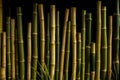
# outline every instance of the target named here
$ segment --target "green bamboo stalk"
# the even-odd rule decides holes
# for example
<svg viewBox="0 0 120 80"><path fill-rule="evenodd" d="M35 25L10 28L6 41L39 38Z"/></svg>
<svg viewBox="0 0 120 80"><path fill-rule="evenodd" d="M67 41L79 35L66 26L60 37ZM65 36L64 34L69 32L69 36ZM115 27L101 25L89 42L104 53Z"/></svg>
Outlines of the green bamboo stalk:
<svg viewBox="0 0 120 80"><path fill-rule="evenodd" d="M90 80L95 80L95 51L96 47L95 49L95 43L93 41L90 46L91 46L90 53Z"/></svg>
<svg viewBox="0 0 120 80"><path fill-rule="evenodd" d="M91 38L91 34L92 20L92 14L91 13L87 13L86 16L86 43L85 56L86 60L85 58L85 80L90 80L90 48Z"/></svg>
<svg viewBox="0 0 120 80"><path fill-rule="evenodd" d="M15 46L14 42L15 38L15 29L14 31L15 27L15 19L11 19L11 30L10 28L11 32L11 65L12 63L11 69L12 73L11 74L12 80L15 80Z"/></svg>
<svg viewBox="0 0 120 80"><path fill-rule="evenodd" d="M46 31L47 29L46 34L46 38L45 42L46 40L45 48L46 46L45 51L46 49L45 54L46 52L45 57L45 62L48 70L48 74L49 72L50 60L50 14L48 12L47 17L47 27Z"/></svg>
<svg viewBox="0 0 120 80"><path fill-rule="evenodd" d="M76 36L76 7L72 7L71 10L71 30L72 36L71 34L72 40L72 74L71 78L72 80L76 80L76 75L77 63L76 64L77 60L77 49Z"/></svg>
<svg viewBox="0 0 120 80"><path fill-rule="evenodd" d="M101 36L102 34L101 39L101 78L102 80L106 80L107 76L107 34L106 25L107 27L106 19L107 15L106 17L106 6L102 6L101 15L102 26L101 27Z"/></svg>
<svg viewBox="0 0 120 80"><path fill-rule="evenodd" d="M114 24L113 31L113 45L114 47L112 51L114 52L112 52L113 54L113 68L114 80L119 80L119 0L115 0L115 4L114 2L115 6L114 4L115 8L114 11L115 9L113 16L113 26Z"/></svg>
<svg viewBox="0 0 120 80"><path fill-rule="evenodd" d="M86 31L86 25L85 20L86 10L82 10L82 21L81 25L82 23L81 29L82 27L81 32L81 80L85 80L85 45Z"/></svg>
<svg viewBox="0 0 120 80"><path fill-rule="evenodd" d="M11 43L10 38L10 21L11 17L9 15L6 20L7 20L6 23L6 35L7 41L6 39L7 46L6 47L7 53L6 51L7 59L7 74L6 72L7 76L7 79L10 80L11 78L11 46L10 41Z"/></svg>
<svg viewBox="0 0 120 80"><path fill-rule="evenodd" d="M32 56L31 52L32 48L31 47L31 27L32 23L30 22L29 21L28 26L27 31L28 29L27 34L27 80L31 80L31 54Z"/></svg>
<svg viewBox="0 0 120 80"><path fill-rule="evenodd" d="M112 23L113 19L112 21L112 16L109 16L109 18L108 22L109 20L108 25L109 23L108 30L108 52L107 50L108 54L107 53L108 57L108 61L107 59L108 63L108 64L107 68L108 66L107 71L107 79L110 80L111 80L112 76L112 25L113 27Z"/></svg>
<svg viewBox="0 0 120 80"><path fill-rule="evenodd" d="M59 76L60 74L60 80L63 80L63 75L64 63L65 49L66 39L66 35L67 25L69 14L69 9L66 9L65 12L64 23L63 27L62 40L61 48L60 57L60 71Z"/></svg>
<svg viewBox="0 0 120 80"><path fill-rule="evenodd" d="M81 33L78 33L77 38L77 76L76 80L80 80L81 78L80 74L81 76Z"/></svg>
<svg viewBox="0 0 120 80"><path fill-rule="evenodd" d="M65 54L65 58L64 71L64 80L68 80L69 76L68 77L69 73L69 63L70 49L70 39L71 35L70 37L71 29L71 22L69 20L67 29L66 42L66 47Z"/></svg>
<svg viewBox="0 0 120 80"><path fill-rule="evenodd" d="M32 80L36 80L37 75L37 71L36 73L37 70L37 66L38 56L38 44L37 33L38 35L37 30L37 23L38 25L37 19L38 15L37 17L37 3L35 3L33 4L33 8L32 21L32 32L31 30L32 36L32 61L31 68L32 66L31 74L31 78Z"/></svg>
<svg viewBox="0 0 120 80"><path fill-rule="evenodd" d="M16 80L20 79L19 78L19 68L18 55L18 48L17 35L17 29L15 29L15 76Z"/></svg>
<svg viewBox="0 0 120 80"><path fill-rule="evenodd" d="M19 78L20 80L24 80L25 78L25 64L24 51L24 44L23 37L22 24L22 12L21 7L17 7L17 30L18 44L18 50L19 64Z"/></svg>
<svg viewBox="0 0 120 80"><path fill-rule="evenodd" d="M60 50L60 20L59 22L60 18L60 14L58 10L57 12L57 16L56 19L57 17L56 28L56 65L55 76L55 80L59 80L59 65L60 61L59 63Z"/></svg>
<svg viewBox="0 0 120 80"><path fill-rule="evenodd" d="M50 35L50 80L54 80L55 70L55 52L56 54L55 49L56 51L55 46L55 34L56 24L55 26L56 22L56 17L55 16L56 6L54 5L50 5L50 32L51 30Z"/></svg>
<svg viewBox="0 0 120 80"><path fill-rule="evenodd" d="M100 56L101 50L100 52L101 48L101 1L97 1L97 8L96 12L97 10L96 15L97 13L96 18L96 62L95 66L96 64L95 69L96 73L95 74L95 80L100 80Z"/></svg>
<svg viewBox="0 0 120 80"><path fill-rule="evenodd" d="M6 32L2 32L2 44L1 57L1 69L0 76L0 80L6 80Z"/></svg>

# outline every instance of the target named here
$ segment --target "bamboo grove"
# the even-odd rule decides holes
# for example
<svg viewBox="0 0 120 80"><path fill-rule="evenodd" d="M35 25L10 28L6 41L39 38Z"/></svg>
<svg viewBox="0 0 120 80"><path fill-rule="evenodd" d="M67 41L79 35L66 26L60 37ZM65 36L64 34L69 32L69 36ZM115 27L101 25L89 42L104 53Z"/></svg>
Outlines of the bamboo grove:
<svg viewBox="0 0 120 80"><path fill-rule="evenodd" d="M22 8L20 7L16 7L16 18L11 18L11 15L8 15L5 20L6 30L3 31L1 25L2 21L0 20L0 80L119 80L120 73L120 63L119 65L120 59L120 50L120 4L119 0L114 0L115 2L113 15L107 15L107 10L108 7L102 5L102 1L96 1L96 22L96 26L94 30L96 31L96 35L92 35L93 28L93 13L88 11L84 9L81 12L81 17L78 17L82 20L78 22L82 25L78 27L77 18L77 7L66 8L64 11L64 15L63 16L59 15L62 13L56 8L56 5L52 4L49 8L49 12L45 14L44 10L45 10L44 4L37 3L33 3L32 15L32 21L27 23L26 35L25 35L23 27L23 21L24 17L22 15ZM1 19L1 11L1 3L0 6L0 17ZM65 19L62 21L60 21L62 16ZM93 43L92 38L96 38L94 42ZM81 31L77 31L77 29L81 29ZM63 24L60 23L63 22ZM23 38L26 37L25 39Z"/></svg>

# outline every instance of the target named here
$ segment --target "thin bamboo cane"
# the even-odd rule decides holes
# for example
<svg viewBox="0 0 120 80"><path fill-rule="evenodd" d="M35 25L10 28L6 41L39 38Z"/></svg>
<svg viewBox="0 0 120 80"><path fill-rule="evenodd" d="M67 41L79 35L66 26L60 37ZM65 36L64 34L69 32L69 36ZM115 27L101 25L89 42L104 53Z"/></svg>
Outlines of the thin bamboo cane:
<svg viewBox="0 0 120 80"><path fill-rule="evenodd" d="M22 12L21 7L17 7L17 33L18 37L17 35L18 39L18 51L19 63L19 67L20 65L19 70L19 78L20 80L24 80L25 78L25 64L24 51L24 46L23 37L22 24Z"/></svg>
<svg viewBox="0 0 120 80"><path fill-rule="evenodd" d="M86 25L85 20L86 10L82 10L82 24L81 29L82 27L81 32L81 80L85 80L85 45L86 31L86 27L85 23Z"/></svg>
<svg viewBox="0 0 120 80"><path fill-rule="evenodd" d="M51 30L50 35L50 80L54 80L55 70L55 52L56 54L55 49L56 51L55 46L55 32L56 24L55 26L56 22L55 12L56 10L55 11L56 6L54 5L50 5L50 32Z"/></svg>
<svg viewBox="0 0 120 80"><path fill-rule="evenodd" d="M15 30L15 19L11 19L11 30L10 28L11 32L11 65L12 63L11 69L12 73L11 74L12 80L15 80L15 46L14 42L15 38L15 32L14 34Z"/></svg>
<svg viewBox="0 0 120 80"><path fill-rule="evenodd" d="M119 80L119 0L115 0L115 4L114 2L115 6L114 4L115 7L113 17L113 26L114 24L113 31L113 46L114 46L112 50L113 52L112 51L113 55L112 59L113 61L113 68L114 80Z"/></svg>
<svg viewBox="0 0 120 80"><path fill-rule="evenodd" d="M0 76L0 80L6 80L6 32L3 32L2 35L2 50L1 54L2 52L1 57L1 69Z"/></svg>
<svg viewBox="0 0 120 80"><path fill-rule="evenodd" d="M7 52L6 51L7 59L7 74L6 72L7 76L7 79L10 80L11 78L11 50L10 37L10 19L11 19L9 15L6 20L7 20L6 23L6 30L7 28L6 35L6 39L7 37L6 44L7 44L6 48Z"/></svg>
<svg viewBox="0 0 120 80"><path fill-rule="evenodd" d="M71 34L72 40L72 74L71 78L72 80L76 80L76 74L77 62L76 64L77 58L77 50L76 37L76 7L72 7L71 10L71 30L72 36Z"/></svg>
<svg viewBox="0 0 120 80"><path fill-rule="evenodd" d="M64 71L64 80L68 80L69 76L68 77L69 73L69 63L70 49L70 39L71 35L70 37L71 29L71 22L69 20L67 29L66 42L66 48L65 52L66 50L65 54L65 58Z"/></svg>
<svg viewBox="0 0 120 80"><path fill-rule="evenodd" d="M107 27L106 19L107 15L106 17L106 6L102 6L101 15L101 20L102 18L101 22L102 20L101 32L101 36L102 34L101 39L101 78L102 80L106 80L107 76L106 77L107 73L107 34L106 25Z"/></svg>
<svg viewBox="0 0 120 80"><path fill-rule="evenodd" d="M46 43L46 47L45 45L46 49L45 54L46 52L45 57L45 61L48 71L49 74L49 70L50 60L50 14L48 12L47 19L47 26L46 37L46 41L45 39Z"/></svg>
<svg viewBox="0 0 120 80"><path fill-rule="evenodd" d="M65 49L66 39L66 35L67 25L69 14L69 9L66 9L65 12L64 23L63 27L62 40L61 48L60 57L60 71L59 76L60 74L60 80L63 80L63 75L64 63Z"/></svg>
<svg viewBox="0 0 120 80"><path fill-rule="evenodd" d="M97 13L96 17L96 21L97 19L96 24L96 64L94 65L96 65L95 69L96 73L95 76L95 80L100 80L100 56L101 50L100 52L101 48L101 1L97 1L97 11L96 15Z"/></svg>
<svg viewBox="0 0 120 80"><path fill-rule="evenodd" d="M96 46L95 48L95 43L92 42L91 44L91 48L90 53L91 51L90 56L90 72L91 76L90 74L90 80L95 80L95 52Z"/></svg>
<svg viewBox="0 0 120 80"><path fill-rule="evenodd" d="M59 19L60 21L59 17L60 19L60 14L58 10L57 12L57 16L56 29L56 65L55 76L55 80L59 80L59 64L60 62L59 63L60 50L60 23Z"/></svg>
<svg viewBox="0 0 120 80"><path fill-rule="evenodd" d="M31 80L31 54L32 56L31 52L32 48L31 47L31 24L33 23L29 22L28 25L27 31L28 29L27 34L27 80Z"/></svg>
<svg viewBox="0 0 120 80"><path fill-rule="evenodd" d="M85 62L85 80L90 80L90 48L91 38L91 34L92 20L92 14L91 13L87 13L86 16L86 42L85 55L85 59L86 57Z"/></svg>
<svg viewBox="0 0 120 80"><path fill-rule="evenodd" d="M112 16L109 16L109 20L108 33L108 52L107 50L108 54L108 64L107 68L108 66L107 71L107 79L110 80L111 80L112 76L112 25L113 27L112 23L113 19L112 21Z"/></svg>
<svg viewBox="0 0 120 80"><path fill-rule="evenodd" d="M31 80L36 80L37 75L37 71L36 73L37 70L37 66L38 56L38 44L37 33L38 35L37 30L37 25L38 27L37 23L38 25L37 19L38 15L37 17L37 3L35 3L33 4L33 8L32 21L32 31L31 29L32 37L32 61L31 68L32 66L31 75Z"/></svg>
<svg viewBox="0 0 120 80"><path fill-rule="evenodd" d="M80 80L81 78L80 74L81 76L81 33L78 33L77 38L77 75L75 76L77 76L76 80Z"/></svg>

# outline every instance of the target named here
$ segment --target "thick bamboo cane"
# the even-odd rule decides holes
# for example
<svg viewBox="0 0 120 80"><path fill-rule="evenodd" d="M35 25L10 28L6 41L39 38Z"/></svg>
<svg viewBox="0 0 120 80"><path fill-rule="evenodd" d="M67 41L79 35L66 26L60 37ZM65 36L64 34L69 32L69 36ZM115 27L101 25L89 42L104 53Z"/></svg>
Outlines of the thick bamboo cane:
<svg viewBox="0 0 120 80"><path fill-rule="evenodd" d="M62 40L61 48L60 57L60 71L59 76L60 74L60 80L63 80L63 75L64 63L65 49L66 39L66 35L67 25L69 14L69 9L66 9L65 12L64 23L63 27Z"/></svg>

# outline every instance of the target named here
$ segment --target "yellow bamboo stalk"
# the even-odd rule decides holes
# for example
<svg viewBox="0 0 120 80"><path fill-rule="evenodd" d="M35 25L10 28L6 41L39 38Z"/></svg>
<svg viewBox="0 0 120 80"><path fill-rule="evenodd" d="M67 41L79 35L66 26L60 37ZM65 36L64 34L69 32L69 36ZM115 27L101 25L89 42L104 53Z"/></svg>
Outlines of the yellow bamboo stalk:
<svg viewBox="0 0 120 80"><path fill-rule="evenodd" d="M77 51L76 40L76 7L72 7L71 10L71 26L72 40L72 78L70 79L75 80L76 80L76 62L77 58L76 57L77 53L76 49Z"/></svg>
<svg viewBox="0 0 120 80"><path fill-rule="evenodd" d="M55 31L56 21L55 16L56 12L55 14L56 9L55 11L55 5L50 5L50 32L51 30L50 35L50 40L51 38L50 43L50 80L54 80L55 70Z"/></svg>
<svg viewBox="0 0 120 80"><path fill-rule="evenodd" d="M61 49L60 58L60 75L59 73L60 77L60 80L63 80L63 75L64 63L65 49L66 39L66 35L67 25L69 14L69 9L66 9L65 11L65 15L63 28L62 41Z"/></svg>
<svg viewBox="0 0 120 80"><path fill-rule="evenodd" d="M11 59L12 63L11 61L12 67L11 66L12 70L11 68L12 71L12 80L15 80L15 42L14 44L15 40L15 32L14 34L15 30L15 19L11 19L11 30L10 28L11 32Z"/></svg>

